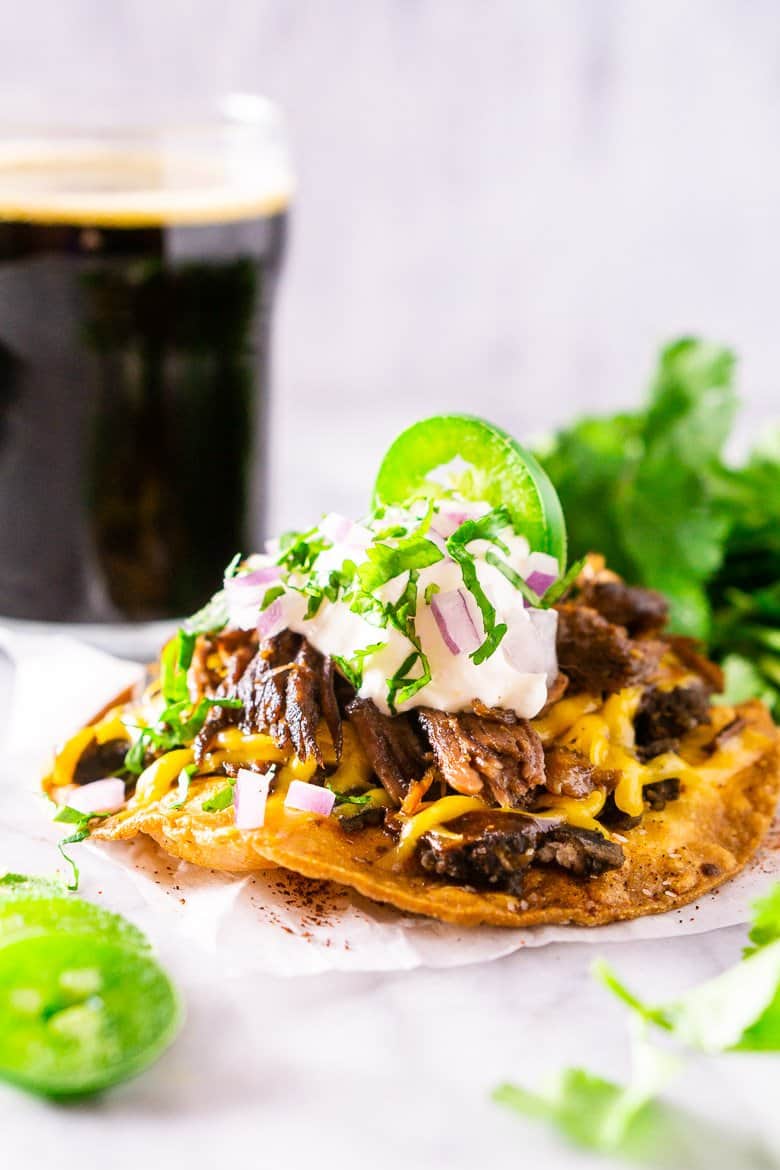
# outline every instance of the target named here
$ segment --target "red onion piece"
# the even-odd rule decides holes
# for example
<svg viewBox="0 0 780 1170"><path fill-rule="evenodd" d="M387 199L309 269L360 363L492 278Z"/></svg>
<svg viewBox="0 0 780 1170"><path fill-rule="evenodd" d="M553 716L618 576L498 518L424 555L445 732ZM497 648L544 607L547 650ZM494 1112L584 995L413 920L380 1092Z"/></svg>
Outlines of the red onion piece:
<svg viewBox="0 0 780 1170"><path fill-rule="evenodd" d="M461 589L433 594L430 605L433 615L442 638L450 652L455 655L464 652L470 653L480 645L482 640L469 611L465 592Z"/></svg>
<svg viewBox="0 0 780 1170"><path fill-rule="evenodd" d="M469 518L468 514L462 511L440 511L434 517L430 526L431 530L446 540L450 536Z"/></svg>
<svg viewBox="0 0 780 1170"><path fill-rule="evenodd" d="M234 816L236 828L247 830L261 828L264 823L267 799L272 775L271 771L263 774L247 769L239 769L234 788Z"/></svg>
<svg viewBox="0 0 780 1170"><path fill-rule="evenodd" d="M266 585L279 580L281 576L281 567L277 565L268 565L230 579L225 583L228 590L241 590L262 585Z"/></svg>
<svg viewBox="0 0 780 1170"><path fill-rule="evenodd" d="M310 812L324 816L329 816L335 804L336 797L334 792L314 784L295 780L290 785L285 798L285 807L300 811Z"/></svg>
<svg viewBox="0 0 780 1170"><path fill-rule="evenodd" d="M76 789L68 799L68 805L83 814L114 813L125 805L125 784L120 778L105 778L88 783Z"/></svg>
<svg viewBox="0 0 780 1170"><path fill-rule="evenodd" d="M269 607L260 614L257 623L257 630L261 639L272 637L284 627L285 622L284 609L281 598L277 598Z"/></svg>
<svg viewBox="0 0 780 1170"><path fill-rule="evenodd" d="M544 594L557 579L555 575L539 571L532 571L526 579L526 584L541 598Z"/></svg>

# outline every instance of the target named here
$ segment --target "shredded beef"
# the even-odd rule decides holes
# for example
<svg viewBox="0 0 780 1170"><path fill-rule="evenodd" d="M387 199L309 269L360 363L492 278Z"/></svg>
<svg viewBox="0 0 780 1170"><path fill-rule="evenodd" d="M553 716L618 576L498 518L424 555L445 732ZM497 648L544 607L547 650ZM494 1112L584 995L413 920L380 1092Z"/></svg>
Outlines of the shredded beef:
<svg viewBox="0 0 780 1170"><path fill-rule="evenodd" d="M494 800L504 807L522 807L527 804L532 793L545 779L543 747L538 735L527 720L517 718L515 722L501 722L468 713L454 715L422 708L419 713L420 722L430 741L436 764L449 785L457 791L466 794L478 794L486 787Z"/></svg>
<svg viewBox="0 0 780 1170"><path fill-rule="evenodd" d="M287 674L285 697L285 711L288 733L296 754L302 761L312 756L321 768L324 763L321 750L316 738L316 734L321 712L320 700L322 657L304 638L296 655L294 666Z"/></svg>
<svg viewBox="0 0 780 1170"><path fill-rule="evenodd" d="M320 718L324 714L338 757L341 743L340 721L334 695L332 670L327 660L304 639L288 630L262 643L231 691L243 702L238 722L242 731L248 734L262 732L270 734L279 748L292 747L302 761L312 756L320 767L323 763L322 751L315 737Z"/></svg>
<svg viewBox="0 0 780 1170"><path fill-rule="evenodd" d="M665 624L668 613L668 604L662 595L651 589L626 585L623 581L614 579L587 582L583 585L579 600L582 604L595 610L609 622L624 627L631 636L660 631Z"/></svg>
<svg viewBox="0 0 780 1170"><path fill-rule="evenodd" d="M647 679L656 668L663 651L663 643L647 640L637 640L630 638L624 628L609 622L591 607L570 603L564 603L556 607L558 611L557 650L560 669L569 677L571 691L583 691L612 693Z"/></svg>
<svg viewBox="0 0 780 1170"><path fill-rule="evenodd" d="M554 745L545 749L545 781L547 789L552 793L577 799L587 796L597 786L613 789L618 779L616 773L595 767L585 756L567 747Z"/></svg>
<svg viewBox="0 0 780 1170"><path fill-rule="evenodd" d="M402 803L411 783L421 777L426 767L424 748L407 715L392 717L382 714L371 700L355 698L346 707L348 719L354 724L363 748L374 771L383 787L398 805Z"/></svg>
<svg viewBox="0 0 780 1170"><path fill-rule="evenodd" d="M425 870L456 883L477 888L501 889L518 895L522 893L524 873L532 862L557 865L583 877L599 874L610 868L620 868L625 858L619 845L604 838L601 834L550 820L487 811L467 815L451 823L448 828L459 835L457 840L430 832L421 838L418 853L419 862Z"/></svg>
<svg viewBox="0 0 780 1170"><path fill-rule="evenodd" d="M100 744L93 740L82 753L75 768L73 782L78 785L82 785L108 777L121 770L124 766L124 762L128 749L128 743L122 739L116 739Z"/></svg>
<svg viewBox="0 0 780 1170"><path fill-rule="evenodd" d="M643 694L635 720L637 753L640 759L645 761L677 747L680 737L706 722L709 717L709 690L701 680L667 690L650 686Z"/></svg>
<svg viewBox="0 0 780 1170"><path fill-rule="evenodd" d="M678 799L681 791L681 780L675 777L651 783L645 786L643 790L644 799L652 811L662 811L668 802Z"/></svg>

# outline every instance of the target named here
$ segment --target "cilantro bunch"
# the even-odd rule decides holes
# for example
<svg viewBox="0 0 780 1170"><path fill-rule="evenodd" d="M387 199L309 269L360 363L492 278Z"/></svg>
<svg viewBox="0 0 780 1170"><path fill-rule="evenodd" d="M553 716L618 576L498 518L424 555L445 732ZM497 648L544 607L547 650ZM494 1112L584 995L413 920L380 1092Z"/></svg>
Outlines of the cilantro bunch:
<svg viewBox="0 0 780 1170"><path fill-rule="evenodd" d="M575 1145L639 1161L673 1143L681 1120L686 1130L693 1131L694 1119L680 1117L656 1098L684 1068L686 1058L694 1054L780 1053L780 883L752 906L750 938L741 961L703 984L692 987L667 1004L648 1004L626 987L607 963L600 959L593 964L592 974L628 1008L632 1062L631 1077L626 1085L615 1084L583 1068L565 1068L540 1092L505 1083L495 1090L492 1099L524 1116L548 1121Z"/></svg>
<svg viewBox="0 0 780 1170"><path fill-rule="evenodd" d="M644 408L635 412L583 419L559 433L545 449L536 452L559 492L566 518L572 557L593 551L605 554L609 566L629 581L660 589L670 600L672 629L702 639L725 669L729 701L762 696L780 716L780 428L761 443L739 467L730 466L723 455L739 402L734 387L735 357L730 350L698 339L681 339L662 350Z"/></svg>

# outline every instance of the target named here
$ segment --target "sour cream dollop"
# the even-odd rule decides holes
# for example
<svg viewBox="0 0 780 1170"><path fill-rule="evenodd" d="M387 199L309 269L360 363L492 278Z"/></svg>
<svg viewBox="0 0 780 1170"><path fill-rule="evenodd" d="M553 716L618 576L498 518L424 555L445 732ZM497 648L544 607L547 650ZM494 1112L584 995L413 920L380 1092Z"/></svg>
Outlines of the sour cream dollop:
<svg viewBox="0 0 780 1170"><path fill-rule="evenodd" d="M527 540L508 523L493 524L490 539L473 539L464 544L468 567L450 555L447 538L465 534L464 522L482 519L492 512L490 505L448 498L434 505L431 513L423 501L406 509L388 508L357 523L329 513L305 538L303 568L273 544L265 554L248 558L239 576L225 583L231 624L248 630L256 625L264 638L288 628L305 636L314 647L327 656L357 685L358 694L387 714L424 706L452 713L470 708L475 700L531 719L546 704L548 688L557 674L555 610L529 606L512 578L553 583L559 572L555 557L531 550ZM403 564L410 536L426 542L422 552L434 563L404 569L369 587L363 587L377 566L394 562L387 550L398 550L398 563ZM490 626L506 628L490 653L480 654ZM404 606L400 623L392 618Z"/></svg>

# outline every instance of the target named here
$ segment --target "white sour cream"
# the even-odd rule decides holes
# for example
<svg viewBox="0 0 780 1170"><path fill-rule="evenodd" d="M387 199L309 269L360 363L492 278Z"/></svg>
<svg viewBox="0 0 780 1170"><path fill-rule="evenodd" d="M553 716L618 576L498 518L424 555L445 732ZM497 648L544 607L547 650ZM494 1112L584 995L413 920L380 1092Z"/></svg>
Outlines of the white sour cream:
<svg viewBox="0 0 780 1170"><path fill-rule="evenodd" d="M448 500L441 504L426 535L445 553L440 561L419 570L415 620L417 638L430 667L431 680L408 699L394 703L398 712L422 706L452 713L468 709L476 699L487 706L508 709L525 718L536 716L546 702L548 686L557 675L555 611L525 607L521 593L484 555L495 546L481 539L467 545L474 559L480 585L496 613L496 622L506 624L508 630L494 652L478 665L466 651L454 652L444 637L430 603L437 588L441 596L460 590L481 643L485 636L482 614L473 595L466 589L460 565L446 554L446 539L464 518L478 518L490 511L489 505ZM268 623L272 611L266 611L262 632L267 636L287 627L304 635L318 651L354 663L360 650L383 644L360 661L362 676L359 696L372 700L384 712L389 714L388 683L414 649L406 635L390 624L380 625L353 611L347 601L323 599L315 615L306 618L307 599L294 589L305 580L291 575ZM411 531L420 523L422 512L390 509L380 518L353 525L339 517L325 516L318 532L334 543L316 558L310 578L322 584L348 561L362 563L375 535L397 525ZM509 551L499 555L524 580L534 571L556 576L559 568L553 557L531 551L525 538L508 526L498 534ZM385 604L397 602L407 584L410 574L404 571L375 590L373 595ZM243 599L241 610L233 613L233 624L251 629L255 614ZM249 558L250 571L272 565L271 555ZM419 678L423 670L419 660L408 670L408 677ZM382 542L393 545L393 537L385 537Z"/></svg>

